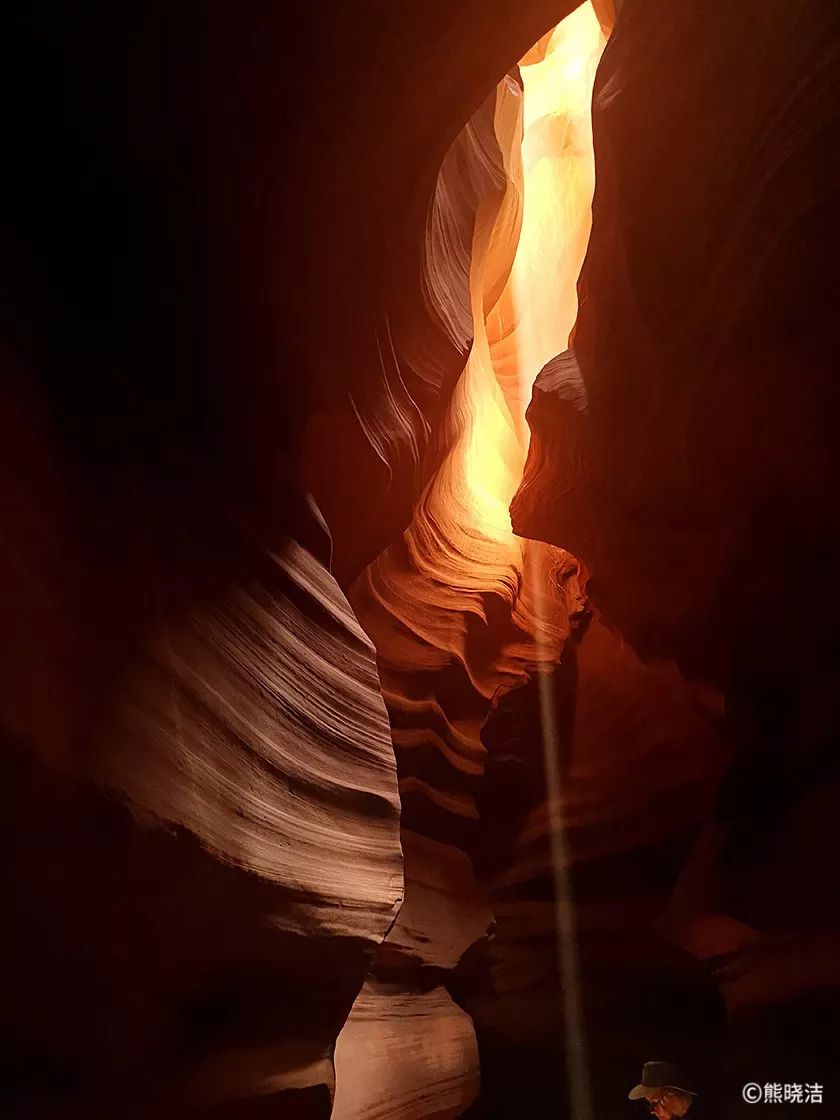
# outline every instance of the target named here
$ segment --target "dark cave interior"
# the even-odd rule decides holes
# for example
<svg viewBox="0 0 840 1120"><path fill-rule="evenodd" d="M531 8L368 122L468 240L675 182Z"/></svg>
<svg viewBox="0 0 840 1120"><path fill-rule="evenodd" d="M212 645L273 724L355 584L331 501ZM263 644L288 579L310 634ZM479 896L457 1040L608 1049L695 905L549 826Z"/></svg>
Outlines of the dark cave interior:
<svg viewBox="0 0 840 1120"><path fill-rule="evenodd" d="M821 1082L828 1111L839 1094L840 942L838 812L840 480L836 246L840 243L840 9L821 0L654 1L430 0L422 5L132 0L76 6L4 13L2 238L3 472L2 871L2 1115L30 1120L177 1118L334 1120L618 1120L641 1113L626 1095L648 1058L682 1062L699 1086L697 1117L756 1115L740 1095L745 1082Z"/></svg>

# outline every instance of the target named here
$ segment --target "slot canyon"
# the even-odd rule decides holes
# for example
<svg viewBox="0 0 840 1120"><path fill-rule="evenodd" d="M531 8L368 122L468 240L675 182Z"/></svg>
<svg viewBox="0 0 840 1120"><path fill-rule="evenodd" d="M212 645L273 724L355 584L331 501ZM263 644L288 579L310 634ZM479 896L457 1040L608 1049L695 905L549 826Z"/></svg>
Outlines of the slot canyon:
<svg viewBox="0 0 840 1120"><path fill-rule="evenodd" d="M840 593L838 324L840 320L840 9L826 0L427 0L422 4L193 0L71 4L6 12L2 250L3 615L2 954L0 1113L23 1120L620 1120L648 1114L628 1093L648 1060L676 1062L692 1081L698 1120L761 1115L741 1094L745 1083L819 1083L828 1117L840 1101ZM772 1114L800 1117L809 1105L781 1101Z"/></svg>

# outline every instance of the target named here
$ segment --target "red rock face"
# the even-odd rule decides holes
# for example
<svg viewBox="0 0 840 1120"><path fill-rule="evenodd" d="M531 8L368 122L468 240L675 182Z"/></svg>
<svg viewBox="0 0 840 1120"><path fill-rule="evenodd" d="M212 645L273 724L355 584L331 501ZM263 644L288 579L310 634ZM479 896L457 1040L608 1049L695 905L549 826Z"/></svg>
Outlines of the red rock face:
<svg viewBox="0 0 840 1120"><path fill-rule="evenodd" d="M828 433L838 410L832 367L835 289L825 248L836 236L836 217L827 199L838 189L837 16L815 4L770 5L759 25L738 5L682 5L677 9L642 3L623 6L599 73L593 111L598 181L590 246L580 283L581 307L573 343L577 362L555 363L537 381L529 418L534 436L525 480L511 510L516 530L574 549L591 571L590 593L608 621L645 657L675 659L683 675L715 682L725 688L728 734L737 750L736 762L720 788L715 818L682 875L672 910L671 931L704 959L721 961L717 976L731 1016L737 1077L786 1065L826 1068L825 1017L837 996L804 994L837 987L826 953L838 920L821 867L834 778L827 747L835 720L820 699L836 676L833 647L838 602L824 575L837 552L836 459ZM820 605L802 611L796 604L805 570ZM788 906L781 883L795 883L809 901ZM781 1024L803 1023L794 1041Z"/></svg>
<svg viewBox="0 0 840 1120"><path fill-rule="evenodd" d="M596 572L601 600L624 632L650 653L681 654L689 670L726 681L738 662L766 663L767 626L798 628L797 612L780 610L782 584L794 581L793 539L829 540L835 529L827 506L833 464L821 428L835 404L827 373L831 305L820 230L838 169L822 147L835 122L831 17L805 4L779 5L757 29L745 10L687 8L663 18L655 4L636 4L623 11L600 72L593 106L598 182L591 243L581 278L582 307L574 339L587 405L582 413L549 388L536 394L531 417L537 436L523 491L514 505L514 522L578 551ZM635 65L647 35L657 36L656 62ZM743 432L749 426L757 433L747 452ZM748 42L754 59L741 59Z"/></svg>
<svg viewBox="0 0 840 1120"><path fill-rule="evenodd" d="M734 1116L743 1080L830 1081L837 1009L836 770L835 379L838 16L828 3L629 0L578 11L604 51L592 111L597 179L590 239L587 197L571 223L534 224L527 198L591 193L588 107L571 96L593 55L559 54L551 26L568 12L540 0L403 7L372 0L361 5L156 3L15 18L4 140L0 430L11 468L0 489L5 637L0 712L5 758L0 885L10 907L0 937L7 975L0 1017L0 1112L19 1117L399 1118L622 1117L642 1060L668 1056L697 1066ZM543 106L533 78L554 54L556 104Z"/></svg>
<svg viewBox="0 0 840 1120"><path fill-rule="evenodd" d="M363 980L371 950L392 924L403 895L396 770L372 647L327 568L329 539L315 509L301 510L297 540L268 543L215 517L202 546L215 549L213 584L174 598L171 580L187 552L195 564L203 549L145 505L142 526L121 526L134 547L130 562L103 575L84 570L88 539L74 537L57 511L49 522L37 516L61 508L31 413L29 434L17 439L19 479L28 468L31 487L4 489L4 505L16 518L16 552L6 556L6 584L18 587L6 617L22 646L11 654L3 704L7 775L1 804L6 848L2 886L14 904L1 936L5 960L15 962L5 989L6 1099L24 1116L231 1114L269 1106L308 1116L330 1114L333 1041ZM128 634L117 635L112 613L91 626L78 605L129 601L133 593L148 606ZM41 647L26 633L32 617L49 610L48 641ZM238 561L221 576L216 560ZM188 528L197 535L205 529L193 516Z"/></svg>

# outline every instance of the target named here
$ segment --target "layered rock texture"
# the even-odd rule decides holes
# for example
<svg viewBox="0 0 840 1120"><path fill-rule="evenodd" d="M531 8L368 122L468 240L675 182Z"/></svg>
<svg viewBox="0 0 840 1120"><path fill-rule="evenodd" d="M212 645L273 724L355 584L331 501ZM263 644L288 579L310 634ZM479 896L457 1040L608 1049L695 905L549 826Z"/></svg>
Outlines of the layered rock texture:
<svg viewBox="0 0 840 1120"><path fill-rule="evenodd" d="M146 522L125 532L133 547L130 567L90 573L84 541L42 520L57 498L55 483L39 467L33 416L28 434L13 440L17 469L31 481L39 502L15 487L4 489L5 521L16 526L16 549L4 557L4 585L17 588L5 616L13 642L4 678L3 705L7 775L3 791L4 892L13 903L1 936L8 971L4 1000L4 1098L12 1116L330 1114L333 1042L364 977L372 950L396 917L403 892L396 770L372 647L327 568L329 540L314 508L301 509L297 537L269 547L255 535L236 533L237 566L197 592L175 595L166 562L177 544L197 563L202 551L175 526L155 540ZM131 640L116 644L110 602L133 595ZM39 643L29 629L34 614L50 610L50 641ZM232 541L218 521L203 546L224 552ZM105 611L94 629L80 605ZM67 695L67 671L77 686Z"/></svg>
<svg viewBox="0 0 840 1120"><path fill-rule="evenodd" d="M546 0L336 4L130 3L13 14L2 118L8 159L0 234L0 430L9 466L0 487L4 645L0 692L4 999L0 1011L0 1111L25 1120L170 1117L384 1120L539 1117L620 1120L643 1060L683 1060L710 1115L740 1116L743 1081L821 1081L832 1101L838 1019L836 587L836 246L840 161L840 15L823 0L680 0L548 4Z"/></svg>

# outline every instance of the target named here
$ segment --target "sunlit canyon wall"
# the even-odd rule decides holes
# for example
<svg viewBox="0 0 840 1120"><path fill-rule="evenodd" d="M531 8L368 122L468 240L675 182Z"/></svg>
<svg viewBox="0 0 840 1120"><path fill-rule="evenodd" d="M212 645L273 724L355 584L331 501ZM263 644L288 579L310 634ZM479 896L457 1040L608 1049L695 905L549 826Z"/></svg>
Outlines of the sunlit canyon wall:
<svg viewBox="0 0 840 1120"><path fill-rule="evenodd" d="M748 2L633 0L582 8L553 33L572 5L523 0L403 5L185 2L14 14L21 36L5 67L2 268L3 440L11 468L3 482L3 898L3 1114L29 1118L262 1117L620 1117L646 1057L682 1058L718 1087L750 1080L829 1080L837 1031L836 741L836 287L839 13L819 0Z"/></svg>
<svg viewBox="0 0 840 1120"><path fill-rule="evenodd" d="M561 550L513 537L507 508L523 471L527 437L522 415L539 362L518 359L519 339L547 328L565 341L574 316L574 281L583 255L592 189L592 150L586 135L592 77L603 40L600 26L588 4L543 41L528 68L509 74L473 117L443 162L427 227L425 269L428 304L464 351L464 367L428 453L432 466L409 528L357 579L350 597L357 615L374 642L398 760L402 808L401 833L406 860L406 903L338 1042L336 1116L426 1116L433 1098L435 1116L458 1116L479 1092L480 1070L473 1023L446 990L461 955L485 940L494 915L485 884L477 882L473 862L481 828L479 805L487 753L480 734L494 699L557 662L582 598L576 562ZM565 323L540 314L553 294L566 306ZM535 279L538 240L550 231L541 262L552 272ZM541 136L557 112L554 149ZM558 95L539 102L537 92L553 84ZM543 180L553 173L561 189L552 193ZM548 277L542 302L529 296Z"/></svg>
<svg viewBox="0 0 840 1120"><path fill-rule="evenodd" d="M721 1023L714 992L690 960L653 930L699 817L708 810L727 755L719 736L720 696L685 682L672 662L647 667L587 608L584 574L573 554L511 535L508 507L521 477L530 432L523 419L534 379L544 366L565 370L571 395L581 391L573 354L565 354L577 314L577 279L588 242L594 178L590 106L595 71L611 23L587 4L541 38L474 116L444 161L426 228L425 290L432 309L465 352L465 365L427 451L428 477L406 534L373 562L352 586L351 603L375 645L399 766L407 902L339 1039L337 1116L425 1116L433 1091L437 1116L457 1116L484 1086L475 1109L483 1115L520 1107L573 1108L577 1116L620 1106L619 1084L640 1048L702 1051ZM424 904L433 883L446 905ZM511 1070L540 1070L523 1082ZM593 1060L602 1084L590 1084ZM634 790L631 775L648 775Z"/></svg>

